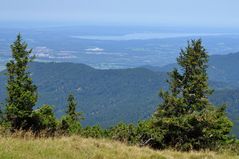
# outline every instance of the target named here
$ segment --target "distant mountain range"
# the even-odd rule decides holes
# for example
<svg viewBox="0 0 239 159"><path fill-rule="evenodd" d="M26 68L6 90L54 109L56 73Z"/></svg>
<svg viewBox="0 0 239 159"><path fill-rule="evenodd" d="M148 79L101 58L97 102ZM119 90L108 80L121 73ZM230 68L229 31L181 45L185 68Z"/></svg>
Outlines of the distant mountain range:
<svg viewBox="0 0 239 159"><path fill-rule="evenodd" d="M50 104L55 106L55 112L58 117L63 114L66 104L66 99L69 93L74 93L78 100L78 110L84 112L85 120L83 121L83 125L91 125L100 124L101 126L108 127L119 122L123 122L134 123L141 119L145 119L151 116L160 102L158 95L160 88L167 89L166 78L167 80L167 72L177 65L168 65L164 67L151 67L147 66L139 68L127 69L105 70L98 70L83 64L65 63L43 63L35 62L30 65L30 71L34 81L38 87L39 95L39 100L37 106L44 104ZM219 105L224 103L228 103L228 115L235 122L234 133L239 136L239 79L239 72L237 69L239 66L239 53L234 54L215 56L211 56L209 64L209 70L210 86L214 88L216 92L209 98L212 102ZM0 74L0 99L3 103L5 96L5 88L6 78L3 70Z"/></svg>
<svg viewBox="0 0 239 159"><path fill-rule="evenodd" d="M237 53L233 53L225 55L214 55L210 56L208 67L208 69L209 79L212 81L224 82L230 84L239 86L239 69L238 71L239 66L239 52ZM171 64L163 66L164 67L150 66L143 66L153 71L160 72L168 72L172 70L174 68L178 68L177 64L175 63L176 64Z"/></svg>

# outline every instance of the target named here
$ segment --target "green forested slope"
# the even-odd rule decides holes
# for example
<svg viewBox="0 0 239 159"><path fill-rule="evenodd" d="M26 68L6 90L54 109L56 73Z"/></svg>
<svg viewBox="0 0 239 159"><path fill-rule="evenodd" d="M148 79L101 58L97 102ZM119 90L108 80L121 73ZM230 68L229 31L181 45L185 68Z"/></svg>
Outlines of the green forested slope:
<svg viewBox="0 0 239 159"><path fill-rule="evenodd" d="M108 126L121 121L130 122L134 122L139 119L146 118L154 111L157 103L159 103L158 93L159 89L165 87L166 73L155 73L149 70L141 68L120 70L97 70L82 64L60 63L33 63L30 69L34 81L38 87L39 93L39 100L38 105L46 104L51 104L55 106L56 115L60 116L64 111L67 96L70 92L74 93L78 100L79 106L79 110L84 112L85 120L82 124L100 124L103 126ZM1 87L0 92L4 93L3 82L1 82ZM1 81L3 81L5 77L1 76Z"/></svg>
<svg viewBox="0 0 239 159"><path fill-rule="evenodd" d="M107 127L121 121L126 122L136 122L140 119L144 119L150 116L155 110L157 105L160 101L158 94L160 88L167 88L166 80L167 74L163 72L155 72L148 69L142 68L115 70L97 70L83 64L63 63L32 63L30 69L34 81L38 87L39 97L38 106L45 104L51 104L55 106L55 112L58 117L65 111L66 99L69 93L74 93L78 100L79 106L79 110L84 112L85 120L82 124L89 125L99 124L105 127ZM226 83L222 82L216 82L210 81L210 85L216 89L215 94L210 98L212 102L217 104L228 103L228 113L230 117L238 126L239 122L237 122L239 111L239 90L234 89ZM6 80L2 71L0 78L0 86L1 102L4 102L4 87Z"/></svg>
<svg viewBox="0 0 239 159"><path fill-rule="evenodd" d="M238 68L239 64L239 53L230 53L232 54L222 55L212 55L210 56L208 65L209 65L208 71L209 77L210 80L215 81L225 82L230 85L237 86L238 88L239 82L239 72ZM177 64L171 64L161 67L157 67L147 66L145 67L153 71L167 72L172 70L175 67L177 67Z"/></svg>

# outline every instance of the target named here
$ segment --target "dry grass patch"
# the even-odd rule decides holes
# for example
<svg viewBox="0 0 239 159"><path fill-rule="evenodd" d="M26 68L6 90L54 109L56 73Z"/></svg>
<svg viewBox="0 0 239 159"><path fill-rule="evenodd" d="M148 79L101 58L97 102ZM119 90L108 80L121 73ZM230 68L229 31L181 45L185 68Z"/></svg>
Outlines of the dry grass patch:
<svg viewBox="0 0 239 159"><path fill-rule="evenodd" d="M160 151L155 151L148 148L141 148L134 146L127 146L121 143L104 139L89 139L83 138L76 136L71 137L49 138L33 138L25 137L27 138L17 137L0 137L0 158L3 159L67 159L177 159L175 158L184 159L239 159L239 156L234 156L230 154L218 154L214 152L190 152L186 153L178 152L170 150Z"/></svg>

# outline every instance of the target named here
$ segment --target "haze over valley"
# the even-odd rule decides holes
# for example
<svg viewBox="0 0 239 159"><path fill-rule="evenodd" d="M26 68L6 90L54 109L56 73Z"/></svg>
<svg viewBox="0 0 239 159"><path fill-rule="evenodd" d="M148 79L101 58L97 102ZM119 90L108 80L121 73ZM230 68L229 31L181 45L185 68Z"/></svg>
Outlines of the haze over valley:
<svg viewBox="0 0 239 159"><path fill-rule="evenodd" d="M104 69L129 68L137 67L146 65L159 66L175 63L175 59L179 54L180 49L184 47L189 39L201 38L210 55L235 53L235 52L239 51L239 47L238 43L239 39L239 29L232 29L218 28L214 29L210 28L176 27L162 27L118 26L47 26L43 27L35 25L31 27L22 26L6 28L4 24L0 29L0 53L0 70L4 69L5 62L10 58L10 50L9 46L13 41L17 33L21 32L30 48L33 48L33 53L36 57L36 61L53 62L70 62L87 64L95 68Z"/></svg>

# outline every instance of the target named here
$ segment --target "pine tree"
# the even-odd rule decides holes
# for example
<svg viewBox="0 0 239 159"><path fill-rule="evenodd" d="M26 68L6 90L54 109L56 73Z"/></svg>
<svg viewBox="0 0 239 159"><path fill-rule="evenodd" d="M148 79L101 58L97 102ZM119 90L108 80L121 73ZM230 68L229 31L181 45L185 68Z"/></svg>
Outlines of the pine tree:
<svg viewBox="0 0 239 159"><path fill-rule="evenodd" d="M77 102L73 94L70 94L67 99L68 103L66 113L65 117L64 115L62 121L62 126L61 126L63 130L65 130L69 133L74 133L72 134L79 133L80 129L81 129L80 120L83 119L82 114L81 112L77 112L76 110L77 106Z"/></svg>
<svg viewBox="0 0 239 159"><path fill-rule="evenodd" d="M173 147L181 150L185 150L207 148L213 148L217 143L226 139L226 135L231 131L232 124L225 114L225 107L216 108L209 102L208 97L212 92L208 85L207 66L208 58L208 54L202 45L201 40L192 40L188 45L185 50L181 50L180 56L177 60L178 64L181 68L181 70L174 69L169 75L170 79L168 82L170 86L168 91L161 90L160 95L163 101L159 106L153 117L153 127L161 130L157 133L160 133L164 136L161 142L162 142L161 147Z"/></svg>
<svg viewBox="0 0 239 159"><path fill-rule="evenodd" d="M80 112L76 112L77 102L73 94L70 94L68 97L67 102L68 100L68 104L66 114L70 117L72 121L78 121L82 118L79 117L81 117L81 113Z"/></svg>
<svg viewBox="0 0 239 159"><path fill-rule="evenodd" d="M29 129L31 124L31 116L33 109L37 101L37 87L33 84L32 80L28 71L28 65L30 61L31 63L34 57L30 57L32 50L28 50L26 42L22 42L21 36L19 33L15 42L11 45L12 55L12 59L6 64L7 70L8 81L7 82L7 90L6 109L7 121L9 121L11 125L12 129Z"/></svg>

